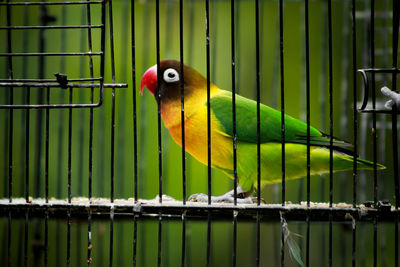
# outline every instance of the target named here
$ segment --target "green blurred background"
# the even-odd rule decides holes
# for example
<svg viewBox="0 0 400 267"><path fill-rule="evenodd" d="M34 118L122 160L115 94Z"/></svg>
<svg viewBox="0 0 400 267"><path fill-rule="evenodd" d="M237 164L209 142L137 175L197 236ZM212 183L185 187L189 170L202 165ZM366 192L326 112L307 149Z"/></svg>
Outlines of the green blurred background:
<svg viewBox="0 0 400 267"><path fill-rule="evenodd" d="M113 0L113 9L116 83L128 83L128 89L115 89L115 198L131 198L134 192L133 165L133 94L137 95L138 151L138 198L150 199L158 195L158 178L157 107L153 97L145 91L142 97L132 87L130 0ZM335 0L332 4L333 44L333 84L334 136L353 142L352 89L351 2ZM305 48L304 1L284 1L284 45L285 109L287 114L305 120ZM327 1L309 1L310 20L310 61L311 124L325 132L329 132L329 105ZM262 103L280 110L279 33L279 1L260 0L261 94ZM239 94L254 99L256 95L255 14L255 1L236 0L236 87ZM211 81L221 88L231 90L231 68L230 1L212 0L210 6ZM111 122L112 88L104 91L104 104L94 110L93 163L93 197L110 197L111 156ZM49 196L63 200L67 197L68 159L68 109L50 110ZM72 114L72 196L88 196L89 158L89 109L73 109ZM144 71L156 63L155 1L135 1L136 89ZM184 1L184 62L206 75L206 66L204 1ZM45 159L44 110L30 110L29 149L29 191L31 197L44 197L44 169ZM394 202L393 169L390 117L381 114L378 118L378 161L389 168L378 173L378 198ZM26 170L26 110L14 110L13 115L13 197L24 197ZM161 58L179 59L179 1L160 0L160 38ZM174 143L167 130L162 128L163 161L163 193L182 200L181 148ZM44 30L45 52L69 52L88 51L87 29L58 30ZM213 221L212 225L211 266L227 266L232 264L232 221ZM139 219L138 230L138 266L155 266L157 262L157 239L158 219ZM66 73L69 78L90 78L88 57L45 57L42 78L53 79L56 72ZM206 255L207 221L189 219L187 226L187 266L204 266ZM132 263L133 220L125 219L114 222L114 266L126 266ZM369 1L357 1L357 69L370 67L369 26ZM163 266L176 266L180 264L181 220L165 219L163 225ZM278 266L280 261L280 223L262 223L261 266ZM255 265L256 221L238 221L238 266ZM391 67L391 16L378 15L376 19L376 66ZM49 219L49 266L65 264L66 254L66 224L63 220ZM312 222L311 227L311 266L328 266L328 224ZM346 224L334 224L333 266L349 266L351 262L351 227ZM1 109L0 114L0 174L3 180L0 184L0 192L4 198L8 197L9 110ZM108 265L109 221L93 220L93 266ZM87 24L85 4L65 6L49 6L46 11L56 19L48 25L72 25ZM72 220L72 265L85 265L87 249L87 221ZM372 266L373 224L359 224L357 232L357 266ZM187 195L207 191L207 168L187 154ZM394 259L393 227L389 224L378 224L379 239L378 260L380 266L392 266ZM13 52L39 52L39 30L13 30L11 36ZM13 78L39 78L41 74L40 57L13 57ZM358 113L358 147L361 156L372 160L371 116ZM43 253L31 244L43 239L44 219L32 219L29 224L29 253L30 265L43 265ZM11 25L40 25L40 6L12 6L11 11ZM334 174L333 195L334 202L352 202L353 189L352 173ZM24 230L24 220L13 219L12 231L13 265L21 265ZM359 203L373 199L373 173L359 171L357 192ZM329 176L312 176L311 201L329 201ZM295 203L306 199L305 179L286 183L286 199ZM218 195L232 189L234 183L218 170L212 172L212 193ZM279 203L281 185L270 185L263 188L262 197L269 203ZM105 81L112 83L111 71L109 21L107 16ZM1 218L1 226L1 263L7 263L7 218ZM73 89L73 103L90 103L90 89ZM69 90L51 89L51 103L68 103ZM44 102L45 88L30 88L31 104ZM27 88L14 88L14 103L26 103ZM92 24L101 24L101 8L97 5L91 5ZM392 1L385 0L376 2L376 12L391 12ZM0 59L0 79L8 79L8 60L3 55ZM92 29L93 51L100 51L100 29ZM0 53L7 53L7 31L0 29ZM391 86L391 76L377 75L377 90L384 85ZM289 222L290 230L305 235L305 223ZM9 104L10 90L4 87L0 92L0 104ZM0 26L6 26L6 7L0 5ZM99 76L100 63L99 57L94 57L94 77ZM361 79L358 79L357 99L361 99ZM286 266L296 266L295 261L286 256ZM301 247L305 247L305 238L298 238Z"/></svg>

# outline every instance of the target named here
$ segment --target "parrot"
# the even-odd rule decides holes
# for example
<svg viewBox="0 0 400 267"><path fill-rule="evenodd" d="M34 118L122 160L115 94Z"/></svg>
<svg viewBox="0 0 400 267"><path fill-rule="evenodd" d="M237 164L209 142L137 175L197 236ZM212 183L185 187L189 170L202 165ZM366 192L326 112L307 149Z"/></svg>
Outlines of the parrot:
<svg viewBox="0 0 400 267"><path fill-rule="evenodd" d="M184 113L185 151L203 164L208 165L207 105L207 79L192 67L183 64L183 73L181 73L181 64L178 60L166 59L160 61L160 78L157 74L157 65L152 66L143 74L140 84L140 93L143 94L144 86L159 101L162 119L172 138L178 145L182 147L181 116L181 82L184 87ZM239 202L248 203L257 186L257 102L236 94L236 142L237 164L237 178L238 184L236 197ZM211 166L222 171L232 179L234 175L233 145L232 92L224 90L210 82L210 103ZM282 155L281 112L266 105L260 103L260 161L261 183L265 184L282 183ZM307 176L307 124L286 114L284 118L285 136L284 142L285 150L285 180L291 180ZM329 173L330 169L330 136L310 126L310 175ZM352 145L340 139L333 138L333 172L353 170L353 156ZM233 190L223 195L212 197L212 202L233 202ZM374 169L374 163L357 157L357 168L370 170ZM194 201L207 201L207 195L199 193L188 198ZM376 167L380 170L386 167L377 163Z"/></svg>

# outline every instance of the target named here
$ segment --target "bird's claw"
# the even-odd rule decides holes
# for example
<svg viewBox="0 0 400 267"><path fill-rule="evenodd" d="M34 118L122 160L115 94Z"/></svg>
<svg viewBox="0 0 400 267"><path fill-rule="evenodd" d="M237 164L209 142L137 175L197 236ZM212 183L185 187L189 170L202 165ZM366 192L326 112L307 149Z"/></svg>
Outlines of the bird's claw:
<svg viewBox="0 0 400 267"><path fill-rule="evenodd" d="M395 106L399 109L400 109L400 93L398 93L389 89L387 86L381 88L381 92L386 96L392 98L385 103L385 108L390 109L392 109L394 105Z"/></svg>
<svg viewBox="0 0 400 267"><path fill-rule="evenodd" d="M214 203L234 203L235 199L234 198L233 190L232 190L223 195L219 196L211 196L211 202ZM244 204L250 204L257 203L257 198L255 197L247 196L246 192L240 191L238 189L236 200L237 203ZM197 193L190 196L188 201L197 202L208 202L209 198L207 194L200 193ZM263 199L261 199L261 203L265 203Z"/></svg>

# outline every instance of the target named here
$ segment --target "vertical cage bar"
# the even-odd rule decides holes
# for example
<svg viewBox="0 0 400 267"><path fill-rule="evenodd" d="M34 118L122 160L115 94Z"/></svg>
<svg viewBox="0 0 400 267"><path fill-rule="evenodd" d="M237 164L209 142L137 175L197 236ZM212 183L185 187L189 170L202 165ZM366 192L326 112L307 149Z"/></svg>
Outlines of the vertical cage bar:
<svg viewBox="0 0 400 267"><path fill-rule="evenodd" d="M12 244L12 218L11 209L9 209L8 216L8 222L7 226L8 232L7 251L7 259L8 267L11 267L12 265L12 250L11 252Z"/></svg>
<svg viewBox="0 0 400 267"><path fill-rule="evenodd" d="M233 143L233 178L234 186L233 190L234 194L234 205L237 205L237 147L236 124L236 90L235 67L235 18L234 20L235 14L235 5L234 0L231 0L231 64L232 86L232 109Z"/></svg>
<svg viewBox="0 0 400 267"><path fill-rule="evenodd" d="M138 216L134 215L134 222L133 239L133 257L132 259L133 267L136 267L137 258L136 260L137 254L137 217Z"/></svg>
<svg viewBox="0 0 400 267"><path fill-rule="evenodd" d="M162 217L161 213L159 213L158 220L158 245L157 262L157 266L160 267L162 262Z"/></svg>
<svg viewBox="0 0 400 267"><path fill-rule="evenodd" d="M256 267L259 267L260 265L260 247L261 239L260 222L261 218L260 213L261 212L257 211L256 224Z"/></svg>
<svg viewBox="0 0 400 267"><path fill-rule="evenodd" d="M46 118L45 125L45 199L46 203L48 203L49 193L49 130L50 124L49 126L50 116L50 112L49 108L46 108L45 114ZM49 105L50 103L50 89L51 88L47 87L46 94L46 104Z"/></svg>
<svg viewBox="0 0 400 267"><path fill-rule="evenodd" d="M44 266L47 267L48 265L48 227L49 215L48 210L46 207L45 216L45 229L44 246Z"/></svg>
<svg viewBox="0 0 400 267"><path fill-rule="evenodd" d="M25 130L26 134L25 137L25 200L28 204L29 200L29 176L30 178L29 171L29 165L30 159L29 161L30 143L29 139L30 135L30 109L26 109L26 117ZM29 106L30 102L30 89L28 86L27 91L27 103Z"/></svg>
<svg viewBox="0 0 400 267"><path fill-rule="evenodd" d="M90 209L88 211L88 238L87 255L87 266L90 267L92 263L92 259L91 255L92 249L93 248L92 245L92 213Z"/></svg>
<svg viewBox="0 0 400 267"><path fill-rule="evenodd" d="M8 166L8 186L9 202L12 203L12 199L13 167L13 161L12 163L13 155L13 109L9 109L9 142L8 161L9 159ZM13 80L13 72L12 57L10 54L8 57L8 75L9 79ZM11 33L11 29L7 29L7 49L8 53L12 54ZM7 26L10 27L11 25L11 9L10 5L6 5L6 14ZM9 101L12 106L13 102L13 86L8 89L10 90ZM6 1L9 3L9 0Z"/></svg>
<svg viewBox="0 0 400 267"><path fill-rule="evenodd" d="M28 245L29 227L29 218L28 209L25 213L25 227L24 244L24 266L27 267L28 265Z"/></svg>
<svg viewBox="0 0 400 267"><path fill-rule="evenodd" d="M71 254L70 250L71 251L70 247L71 245L71 208L68 208L67 213L67 248L66 263L67 267L71 266L70 265L71 260L70 258Z"/></svg>
<svg viewBox="0 0 400 267"><path fill-rule="evenodd" d="M372 128L373 150L373 158L374 168L373 173L374 185L374 189L373 193L374 197L374 207L377 207L378 200L377 169L377 152L376 119L376 115L375 111L376 107L375 79L375 75L373 71L371 74L372 102L372 110L373 108L372 117ZM375 19L375 1L371 0L370 5L370 29L369 27L370 33L370 66L372 69L375 68L375 33L374 29ZM373 223L373 266L376 267L377 265L377 219L375 216Z"/></svg>
<svg viewBox="0 0 400 267"><path fill-rule="evenodd" d="M186 265L186 222L187 220L186 216L186 212L183 212L182 217L182 234L181 241L182 239L181 248L181 267L187 266Z"/></svg>
<svg viewBox="0 0 400 267"><path fill-rule="evenodd" d="M376 104L375 81L375 73L371 71L371 78L372 98L372 107L374 111L372 112L373 120L372 136L373 140L373 151L374 173L373 171L374 177L374 204L376 208L378 199L377 168L377 149L376 116L375 110L376 108ZM375 68L375 33L374 29L375 19L375 1L371 0L370 15L370 59L371 69Z"/></svg>
<svg viewBox="0 0 400 267"><path fill-rule="evenodd" d="M260 108L261 97L260 86L260 47L259 12L259 0L255 0L255 23L256 29L255 27L256 35L256 80L257 102L257 205L259 206L261 202L261 148L260 142L261 144L261 126L260 119L261 121ZM258 263L259 266L259 260ZM259 227L259 222L258 225Z"/></svg>
<svg viewBox="0 0 400 267"><path fill-rule="evenodd" d="M134 166L134 198L136 203L138 199L138 169L137 148L138 150L137 143L137 115L136 86L136 57L135 50L136 52L135 43L135 1L131 0L131 43L132 69L132 73L133 107L133 134Z"/></svg>
<svg viewBox="0 0 400 267"><path fill-rule="evenodd" d="M232 262L232 266L234 267L236 266L237 258L237 217L238 213L237 211L233 211L233 241Z"/></svg>
<svg viewBox="0 0 400 267"><path fill-rule="evenodd" d="M333 200L333 68L332 49L333 45L332 34L332 0L329 0L328 3L328 51L329 78L328 76L329 82L329 124L330 134L329 157L329 207L332 208ZM332 215L332 209L329 214L329 266L332 266L333 262L333 250Z"/></svg>
<svg viewBox="0 0 400 267"><path fill-rule="evenodd" d="M160 66L160 43L159 10L159 0L156 0L156 46L157 68L157 77L159 77L157 80L157 88L156 92L157 98L157 105L158 137L158 146L159 180L159 202L162 203L162 146L161 133L162 129L161 124L161 106L160 97L161 99L160 90L161 73Z"/></svg>
<svg viewBox="0 0 400 267"><path fill-rule="evenodd" d="M306 110L307 132L307 138L306 142L307 146L307 199L307 206L310 207L310 178L311 180L310 171L311 166L310 159L310 77L309 42L309 1L305 0L305 47L306 59L305 57L306 63Z"/></svg>
<svg viewBox="0 0 400 267"><path fill-rule="evenodd" d="M211 266L211 260L210 262L211 256L211 211L208 211L207 224L207 238L206 255L206 266L209 267ZM205 0L207 1L209 0Z"/></svg>
<svg viewBox="0 0 400 267"><path fill-rule="evenodd" d="M357 228L356 223L356 221L353 217L352 222L352 267L356 267L356 258L357 254L356 253L356 245L357 247L356 238L356 232Z"/></svg>
<svg viewBox="0 0 400 267"><path fill-rule="evenodd" d="M110 165L111 163L110 172L111 170L110 177L110 183L111 181L110 189L111 203L115 202L114 201L114 178L115 156L115 89L113 86L112 91L112 96L111 119L111 156ZM114 46L113 25L112 2L112 0L109 0L109 19L110 41L110 47L111 65L112 79L112 83L115 83L115 73L114 50Z"/></svg>
<svg viewBox="0 0 400 267"><path fill-rule="evenodd" d="M285 266L285 240L284 223L285 223L283 217L281 213L281 239L280 258L280 266L283 267Z"/></svg>
<svg viewBox="0 0 400 267"><path fill-rule="evenodd" d="M88 191L89 202L91 202L92 194L92 186L93 164L93 108L91 107L89 113L90 111L89 118L89 167L88 165L89 171ZM87 23L90 27L91 23L91 15L90 4L86 4L86 9ZM91 28L88 28L88 46L89 52L92 52L92 35ZM90 77L92 78L94 77L93 62L92 56L89 56ZM94 95L94 90L95 89L91 88L90 95L90 103L93 104L94 98L93 93ZM88 2L91 0L87 0ZM90 209L89 212L90 214Z"/></svg>
<svg viewBox="0 0 400 267"><path fill-rule="evenodd" d="M182 185L183 203L185 206L186 202L186 171L185 148L185 128L184 95L184 70L183 35L183 0L179 0L179 21L180 43L180 63L181 80L180 84L181 104L181 125L182 147Z"/></svg>
<svg viewBox="0 0 400 267"><path fill-rule="evenodd" d="M393 104L392 111L392 133L394 172L395 196L395 207L397 211L400 203L399 188L399 173L398 144L397 121L397 106ZM397 69L398 53L398 47L399 25L399 1L393 1L393 9L392 42L393 68ZM398 253L399 249L399 245L398 236L399 236L398 225L399 222L398 215L396 215L395 220L395 245L394 249L395 261L395 267L399 266L399 257ZM397 74L393 72L392 77L392 90L397 91Z"/></svg>
<svg viewBox="0 0 400 267"><path fill-rule="evenodd" d="M112 267L113 265L113 246L114 234L113 236L114 230L114 211L113 206L110 210L110 233L109 231L110 236L109 243L109 266Z"/></svg>
<svg viewBox="0 0 400 267"><path fill-rule="evenodd" d="M212 195L211 188L211 121L210 98L210 48L209 25L209 0L205 0L206 24L205 26L206 30L206 61L207 95L207 146L208 150L207 151L208 155L207 159L208 163L207 162L208 178L208 203L210 206L211 202L211 193Z"/></svg>
<svg viewBox="0 0 400 267"><path fill-rule="evenodd" d="M281 100L281 130L282 158L281 157L282 165L282 197L281 195L282 202L282 206L285 206L285 150L285 112L284 89L284 47L283 24L283 0L279 0L279 19L280 53L280 68Z"/></svg>
<svg viewBox="0 0 400 267"><path fill-rule="evenodd" d="M71 178L72 170L71 172L72 164L72 117L73 113L72 112L72 108L69 108L68 119L68 203L71 203ZM70 88L69 93L69 104L72 104L73 94L73 88Z"/></svg>

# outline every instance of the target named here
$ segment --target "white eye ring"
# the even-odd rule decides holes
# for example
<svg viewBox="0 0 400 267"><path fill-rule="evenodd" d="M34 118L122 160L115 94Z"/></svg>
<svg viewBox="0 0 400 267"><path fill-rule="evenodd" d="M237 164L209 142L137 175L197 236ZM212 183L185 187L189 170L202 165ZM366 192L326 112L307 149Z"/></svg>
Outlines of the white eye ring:
<svg viewBox="0 0 400 267"><path fill-rule="evenodd" d="M165 70L163 76L165 82L170 83L179 81L179 76L178 72L174 69L172 68L168 68L170 69Z"/></svg>

